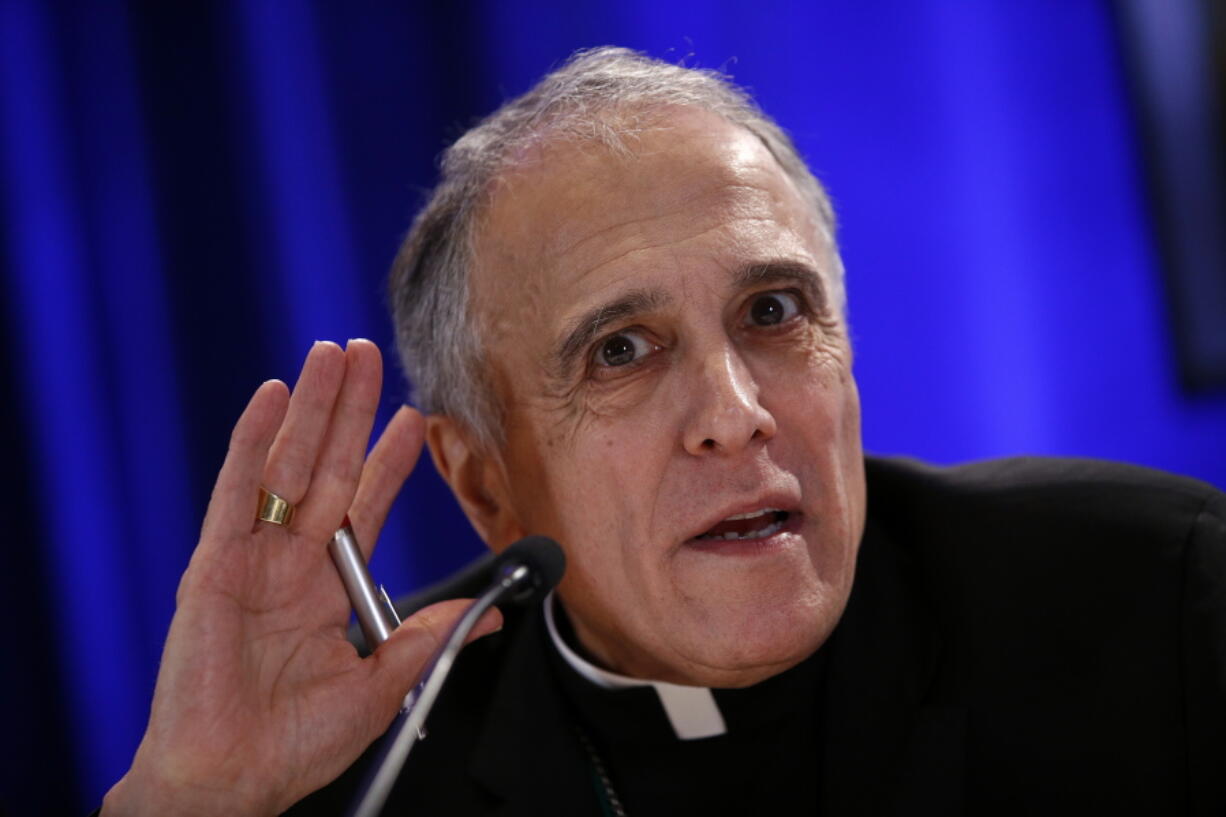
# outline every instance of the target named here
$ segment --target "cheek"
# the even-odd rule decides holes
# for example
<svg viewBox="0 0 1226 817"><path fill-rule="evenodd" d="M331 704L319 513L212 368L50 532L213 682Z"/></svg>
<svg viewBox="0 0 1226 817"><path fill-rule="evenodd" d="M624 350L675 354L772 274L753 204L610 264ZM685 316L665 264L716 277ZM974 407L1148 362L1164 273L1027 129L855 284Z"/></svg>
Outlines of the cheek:
<svg viewBox="0 0 1226 817"><path fill-rule="evenodd" d="M811 472L810 484L820 495L820 504L831 519L840 519L839 541L858 543L864 519L864 482L858 390L849 365L850 353L845 345L821 348L818 353L807 356L805 377L796 377L792 382L798 386L782 393L777 408L782 429L788 432L781 442L790 438L791 443L777 447L776 452L797 473Z"/></svg>
<svg viewBox="0 0 1226 817"><path fill-rule="evenodd" d="M574 502L568 503L567 515L573 529L587 537L595 536L606 540L607 547L613 548L640 533L651 512L653 487L652 451L655 447L650 440L651 435L622 418L591 418L580 436L573 440L567 456L568 467L561 476L566 482L565 489Z"/></svg>
<svg viewBox="0 0 1226 817"><path fill-rule="evenodd" d="M669 447L667 441L634 423L596 419L590 424L578 445L567 449L566 467L556 472L562 532L575 556L576 572L584 574L583 583L608 588L621 588L618 594L629 597L657 585L659 549L652 547L658 537L660 484Z"/></svg>
<svg viewBox="0 0 1226 817"><path fill-rule="evenodd" d="M786 419L794 432L824 438L826 445L838 445L841 441L859 443L859 406L858 395L850 367L850 351L844 343L815 336L812 340L782 355L767 357L759 376L759 383L765 386L763 395L770 395L769 409L782 419Z"/></svg>
<svg viewBox="0 0 1226 817"><path fill-rule="evenodd" d="M839 583L849 586L854 571L855 557L863 531L865 519L866 494L860 424L858 389L849 368L843 367L825 394L828 429L824 443L828 452L823 462L824 473L819 477L830 492L825 501L834 507L830 518L839 520L838 531L831 531L834 540L844 545L839 554L840 564L836 566Z"/></svg>
<svg viewBox="0 0 1226 817"><path fill-rule="evenodd" d="M629 375L603 382L583 381L576 384L549 383L536 401L536 407L541 416L547 418L555 438L576 450L586 449L594 455L597 466L603 463L606 457L647 435L654 435L662 424L661 411L669 402L661 397L666 388L666 378L661 375L667 366L666 352L657 352L653 358Z"/></svg>
<svg viewBox="0 0 1226 817"><path fill-rule="evenodd" d="M849 354L825 358L826 363L817 367L821 375L816 379L810 399L820 403L826 416L825 420L829 423L832 442L840 444L840 450L859 459L860 455L860 413L858 389L849 364L845 361Z"/></svg>
<svg viewBox="0 0 1226 817"><path fill-rule="evenodd" d="M551 443L542 437L530 467L524 467L525 459L512 473L513 494L516 512L526 533L547 535L559 542L566 556L566 571L559 589L574 613L589 621L605 621L604 595L623 584L624 568L618 562L617 503L610 500L617 488L606 480L608 472L589 473L582 460L570 459L573 452L556 439Z"/></svg>

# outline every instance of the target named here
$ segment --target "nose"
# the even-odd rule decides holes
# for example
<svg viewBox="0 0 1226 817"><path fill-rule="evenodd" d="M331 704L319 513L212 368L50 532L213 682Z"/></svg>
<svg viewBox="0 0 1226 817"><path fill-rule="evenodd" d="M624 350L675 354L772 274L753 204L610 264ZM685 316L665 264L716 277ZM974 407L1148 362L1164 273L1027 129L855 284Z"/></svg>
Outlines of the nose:
<svg viewBox="0 0 1226 817"><path fill-rule="evenodd" d="M702 360L689 398L691 406L683 433L683 447L692 455L722 454L727 455L738 453L751 444L765 442L775 435L777 427L773 414L763 406L760 400L760 387L746 363L733 347L725 347L712 352Z"/></svg>

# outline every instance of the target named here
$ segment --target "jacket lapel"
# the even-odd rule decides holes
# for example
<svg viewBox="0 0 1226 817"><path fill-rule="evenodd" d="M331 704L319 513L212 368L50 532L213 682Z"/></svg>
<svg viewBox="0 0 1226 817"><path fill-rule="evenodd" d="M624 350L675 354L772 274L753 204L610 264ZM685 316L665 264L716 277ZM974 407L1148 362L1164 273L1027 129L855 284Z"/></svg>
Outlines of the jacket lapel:
<svg viewBox="0 0 1226 817"><path fill-rule="evenodd" d="M928 705L925 699L934 677L941 647L934 620L917 588L922 586L917 570L896 543L870 522L861 545L853 591L842 619L824 649L831 651L822 703L823 761L823 812L828 815L934 814L955 815L963 811L965 712L962 708Z"/></svg>
<svg viewBox="0 0 1226 817"><path fill-rule="evenodd" d="M492 704L471 759L470 771L474 779L500 803L490 813L502 815L580 815L597 813L597 802L589 768L546 652L546 636L540 604L522 614L526 617L514 634L515 643L509 645L508 658L497 681Z"/></svg>

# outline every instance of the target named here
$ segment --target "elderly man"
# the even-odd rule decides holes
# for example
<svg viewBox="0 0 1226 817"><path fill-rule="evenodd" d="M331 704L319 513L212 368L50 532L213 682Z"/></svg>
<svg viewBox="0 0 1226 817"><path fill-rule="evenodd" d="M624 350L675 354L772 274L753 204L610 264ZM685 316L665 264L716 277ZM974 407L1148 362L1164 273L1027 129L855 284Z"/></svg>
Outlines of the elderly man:
<svg viewBox="0 0 1226 817"><path fill-rule="evenodd" d="M947 470L863 458L833 214L825 195L781 130L723 78L608 48L580 54L464 136L445 155L442 181L405 242L391 280L401 352L427 418L405 407L363 460L380 384L379 353L364 340L312 348L292 395L277 381L261 386L236 427L194 558L182 582L147 733L129 772L106 797L103 814L274 814L294 805L306 815L341 811L362 768L354 763L384 728L461 601L426 607L366 660L343 637L349 607L323 546L348 513L363 545L371 543L423 440L472 523L495 552L531 532L561 541L570 566L557 594L467 650L391 800L387 814L1024 813L1110 808L1116 813L1222 813L1226 790L1226 497L1194 481L1106 464L1018 461ZM260 485L295 507L288 525L253 520Z"/></svg>

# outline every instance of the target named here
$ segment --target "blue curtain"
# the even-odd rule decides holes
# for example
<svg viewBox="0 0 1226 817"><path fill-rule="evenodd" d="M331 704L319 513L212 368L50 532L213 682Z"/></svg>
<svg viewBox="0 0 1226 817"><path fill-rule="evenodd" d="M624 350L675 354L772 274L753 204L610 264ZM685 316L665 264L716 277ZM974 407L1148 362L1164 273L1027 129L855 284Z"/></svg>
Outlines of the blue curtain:
<svg viewBox="0 0 1226 817"><path fill-rule="evenodd" d="M10 523L0 607L17 632L5 658L1 710L11 729L2 770L1 811L59 813L88 809L126 768L143 729L178 576L187 562L231 424L255 386L271 376L290 380L312 340L369 337L381 344L389 366L383 419L404 399L384 306L384 272L412 213L434 178L434 158L449 139L577 48L612 43L732 73L791 131L839 205L868 448L947 462L1021 452L1110 457L1176 470L1226 486L1226 396L1181 394L1118 39L1106 0L980 3L924 2L519 2L384 4L281 2L82 4L0 0L0 262L3 266L5 495ZM428 464L412 477L388 525L373 571L397 593L430 581L474 556L481 547Z"/></svg>

